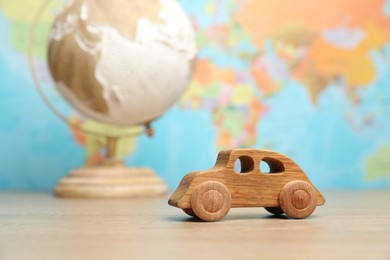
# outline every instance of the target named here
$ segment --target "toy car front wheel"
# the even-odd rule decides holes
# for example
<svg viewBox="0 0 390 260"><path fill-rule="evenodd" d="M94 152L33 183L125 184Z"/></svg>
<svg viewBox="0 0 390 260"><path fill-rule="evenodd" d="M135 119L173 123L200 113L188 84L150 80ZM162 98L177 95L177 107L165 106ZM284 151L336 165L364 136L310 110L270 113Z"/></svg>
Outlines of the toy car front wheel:
<svg viewBox="0 0 390 260"><path fill-rule="evenodd" d="M317 196L316 191L312 185L305 181L295 180L296 181L291 181L286 184L281 191L279 197L279 201L281 208L288 216L293 218L300 219L310 216L315 209L317 204Z"/></svg>
<svg viewBox="0 0 390 260"><path fill-rule="evenodd" d="M230 192L227 187L223 184L219 182L215 181L207 181L198 185L193 192L191 198L191 206L193 211L197 217L205 221L216 221L221 219L226 216L230 209L231 205L231 196Z"/></svg>

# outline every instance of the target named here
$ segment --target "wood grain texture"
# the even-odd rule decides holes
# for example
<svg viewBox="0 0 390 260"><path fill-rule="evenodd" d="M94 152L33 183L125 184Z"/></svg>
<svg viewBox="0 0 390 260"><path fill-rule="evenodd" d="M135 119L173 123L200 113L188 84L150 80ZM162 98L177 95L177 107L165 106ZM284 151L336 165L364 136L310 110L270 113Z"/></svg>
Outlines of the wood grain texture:
<svg viewBox="0 0 390 260"><path fill-rule="evenodd" d="M227 187L231 195L231 207L265 207L270 208L281 207L280 200L280 195L283 188L287 184L292 181L302 181L306 183L306 191L310 191L312 197L310 207L306 211L303 209L298 209L292 210L293 206L292 202L296 202L299 198L303 199L305 196L298 196L298 190L295 195L286 191L283 199L291 217L298 218L306 217L312 213L316 206L325 204L325 198L314 186L303 170L292 160L286 156L273 151L258 149L234 149L236 150L223 151L219 153L214 167L208 170L191 172L183 178L177 189L168 201L170 205L184 209L192 208L196 212L193 207L193 199L192 195L203 182L208 181L218 182ZM261 171L260 166L261 161L267 163L269 167L269 173L265 173ZM234 165L238 159L241 164L241 173L235 172ZM287 195L297 199L293 200L285 198ZM308 184L311 188L307 188Z"/></svg>
<svg viewBox="0 0 390 260"><path fill-rule="evenodd" d="M85 167L73 170L68 176L59 181L54 191L55 195L62 197L96 198L115 198L138 197L145 197L162 196L166 195L168 188L162 179L150 168L130 168L120 164L115 164L115 160L112 164L108 163L105 165Z"/></svg>
<svg viewBox="0 0 390 260"><path fill-rule="evenodd" d="M55 198L49 194L31 193L0 193L0 260L33 260L124 259L187 259L260 259L300 259L323 259L386 260L390 259L390 191L324 191L327 201L327 207L318 207L310 217L297 221L289 220L284 216L273 216L261 208L246 208L232 209L222 222L199 222L174 208L166 205L166 199L74 200Z"/></svg>

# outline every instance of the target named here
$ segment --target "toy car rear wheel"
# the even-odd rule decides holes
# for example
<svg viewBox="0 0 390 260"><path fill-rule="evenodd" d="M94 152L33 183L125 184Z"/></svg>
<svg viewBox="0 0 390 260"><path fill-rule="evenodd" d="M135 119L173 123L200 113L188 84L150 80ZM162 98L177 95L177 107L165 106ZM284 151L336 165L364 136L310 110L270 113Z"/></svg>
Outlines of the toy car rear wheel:
<svg viewBox="0 0 390 260"><path fill-rule="evenodd" d="M182 209L183 211L184 212L188 215L193 217L197 217L193 210L190 208L185 208L187 209Z"/></svg>
<svg viewBox="0 0 390 260"><path fill-rule="evenodd" d="M279 201L281 208L289 217L299 219L305 218L311 215L315 209L317 204L317 196L316 191L313 186L309 183L304 181L298 180L288 182L285 186L284 186L279 195Z"/></svg>
<svg viewBox="0 0 390 260"><path fill-rule="evenodd" d="M265 207L265 210L275 215L279 215L284 214L284 211L280 208L282 207Z"/></svg>
<svg viewBox="0 0 390 260"><path fill-rule="evenodd" d="M219 182L215 181L205 181L197 186L193 192L191 198L191 206L193 211L197 217L205 221L209 221L210 222L219 220L226 216L230 209L231 205L231 196L230 192L227 187L223 184Z"/></svg>

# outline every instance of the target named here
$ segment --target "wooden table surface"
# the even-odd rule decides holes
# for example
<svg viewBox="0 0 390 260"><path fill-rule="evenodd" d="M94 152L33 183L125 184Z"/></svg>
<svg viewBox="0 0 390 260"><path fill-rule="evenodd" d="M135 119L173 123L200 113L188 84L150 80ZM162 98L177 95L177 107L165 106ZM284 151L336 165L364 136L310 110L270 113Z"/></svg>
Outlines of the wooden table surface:
<svg viewBox="0 0 390 260"><path fill-rule="evenodd" d="M325 206L318 207L311 217L301 220L292 220L285 217L272 217L263 208L240 209L232 209L226 218L219 222L211 223L199 222L185 215L180 210L167 205L167 198L123 200L81 200L59 199L45 193L0 193L0 259L146 259L317 259L390 259L390 190L385 191L333 191L323 192L327 199Z"/></svg>

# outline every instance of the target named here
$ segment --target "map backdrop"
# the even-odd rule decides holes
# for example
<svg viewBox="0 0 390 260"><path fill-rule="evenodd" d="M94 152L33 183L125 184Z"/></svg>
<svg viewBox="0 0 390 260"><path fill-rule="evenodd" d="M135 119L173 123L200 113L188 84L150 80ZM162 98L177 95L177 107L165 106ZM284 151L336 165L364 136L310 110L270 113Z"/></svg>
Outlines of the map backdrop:
<svg viewBox="0 0 390 260"><path fill-rule="evenodd" d="M241 147L261 147L287 154L299 163L319 188L390 188L390 1L376 0L323 0L319 1L255 0L181 0L181 4L190 17L197 31L197 43L200 50L193 81L180 102L154 124L157 133L152 140L144 136L134 139L125 139L118 145L118 154L131 166L151 166L173 189L188 171L211 168L219 150ZM43 103L33 85L27 63L28 36L34 14L42 1L12 0L0 0L0 189L49 189L70 170L85 163L96 164L101 160L104 140L73 132L51 113ZM38 26L33 49L35 62L44 76L46 69L46 38L55 13L63 7L63 0L53 0L49 9L44 14ZM95 129L103 126L70 114L69 119Z"/></svg>

